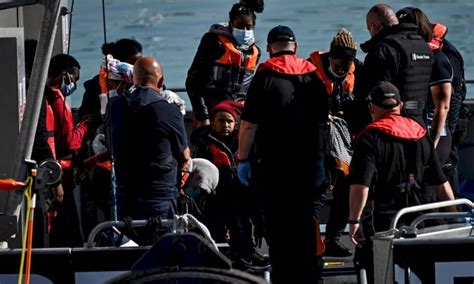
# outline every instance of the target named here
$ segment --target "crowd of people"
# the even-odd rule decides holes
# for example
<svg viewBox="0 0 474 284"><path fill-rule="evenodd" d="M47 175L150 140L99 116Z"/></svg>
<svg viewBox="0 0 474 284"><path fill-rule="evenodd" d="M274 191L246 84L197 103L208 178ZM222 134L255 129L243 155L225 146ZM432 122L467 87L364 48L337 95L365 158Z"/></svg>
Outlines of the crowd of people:
<svg viewBox="0 0 474 284"><path fill-rule="evenodd" d="M192 212L207 226L216 242L229 242L232 262L239 267L271 264L273 283L292 283L296 272L299 283L316 283L322 279L323 256L349 256L354 253L339 241L345 227L350 224L349 238L356 246L354 267L367 270L369 283L373 283L372 235L387 229L395 213L404 207L454 198L459 194L457 170L458 156L457 150L465 129L467 115L462 103L466 94L462 57L451 42L445 39L447 28L440 23L433 23L419 8L407 7L395 12L388 4L377 4L368 11L366 21L371 38L359 46L366 54L364 62L357 60L358 45L349 30L342 28L334 36L327 51L317 50L299 57L297 37L290 27L278 25L268 32L266 49L270 59L260 63L261 48L257 46L253 31L259 13L263 12L263 1L242 1L231 6L228 22L212 25L202 38L186 78L186 87L193 109L193 122L189 140L184 121L184 101L165 87L164 68L155 58L143 56L141 44L132 39L123 39L103 45L104 60L98 75L84 83L86 91L75 123L66 97L73 93L80 77L80 65L71 55L59 54L51 59L43 104L36 134L33 158L39 161L50 159L59 160L63 170L62 181L51 188L53 206L42 209L40 227L47 230L48 242L41 240L36 246L82 246L83 239L100 220L171 218L176 214ZM330 190L333 198L324 241L320 239L319 217ZM81 218L78 218L73 191L78 183L81 193ZM269 246L269 258L257 250L263 238Z"/></svg>

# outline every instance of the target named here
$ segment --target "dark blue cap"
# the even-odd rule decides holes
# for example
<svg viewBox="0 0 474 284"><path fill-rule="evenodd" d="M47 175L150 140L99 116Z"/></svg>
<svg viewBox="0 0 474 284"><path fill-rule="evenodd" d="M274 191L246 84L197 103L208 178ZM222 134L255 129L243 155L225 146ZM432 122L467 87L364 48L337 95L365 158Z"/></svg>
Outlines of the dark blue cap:
<svg viewBox="0 0 474 284"><path fill-rule="evenodd" d="M387 81L380 81L369 91L369 95L366 100L376 105L385 109L391 109L399 105L401 101L400 93L397 87L391 83ZM386 100L393 99L396 103L389 103L391 102Z"/></svg>
<svg viewBox="0 0 474 284"><path fill-rule="evenodd" d="M295 36L292 30L288 27L279 25L271 29L267 37L267 43L269 44L277 42L279 42L296 41Z"/></svg>

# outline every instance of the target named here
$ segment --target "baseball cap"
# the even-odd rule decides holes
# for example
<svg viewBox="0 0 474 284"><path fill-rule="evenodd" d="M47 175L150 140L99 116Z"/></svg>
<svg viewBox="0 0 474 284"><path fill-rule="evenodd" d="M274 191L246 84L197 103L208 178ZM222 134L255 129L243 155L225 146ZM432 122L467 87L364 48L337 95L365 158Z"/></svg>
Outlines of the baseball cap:
<svg viewBox="0 0 474 284"><path fill-rule="evenodd" d="M381 107L385 109L391 109L399 105L401 101L401 97L400 96L399 91L396 86L391 83L387 81L378 82L377 85L370 90L367 99L368 101L377 106ZM393 99L397 102L389 104L386 100L388 99Z"/></svg>
<svg viewBox="0 0 474 284"><path fill-rule="evenodd" d="M270 30L267 37L267 43L269 44L277 42L296 41L295 36L293 32L289 27L285 26L278 25Z"/></svg>

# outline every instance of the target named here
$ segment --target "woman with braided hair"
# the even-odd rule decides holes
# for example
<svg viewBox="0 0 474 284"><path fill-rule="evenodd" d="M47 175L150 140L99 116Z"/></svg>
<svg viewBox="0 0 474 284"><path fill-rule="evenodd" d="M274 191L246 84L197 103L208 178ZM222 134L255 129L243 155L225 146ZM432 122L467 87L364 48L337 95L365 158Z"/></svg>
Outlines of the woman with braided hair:
<svg viewBox="0 0 474 284"><path fill-rule="evenodd" d="M200 126L209 124L209 111L220 102L228 99L236 101L245 99L246 93L252 79L261 53L259 48L255 45L254 30L256 18L255 12L263 10L263 1L251 1L247 0L233 5L229 13L229 21L225 23L214 24L202 38L186 79L186 87L193 109L193 126L196 128Z"/></svg>

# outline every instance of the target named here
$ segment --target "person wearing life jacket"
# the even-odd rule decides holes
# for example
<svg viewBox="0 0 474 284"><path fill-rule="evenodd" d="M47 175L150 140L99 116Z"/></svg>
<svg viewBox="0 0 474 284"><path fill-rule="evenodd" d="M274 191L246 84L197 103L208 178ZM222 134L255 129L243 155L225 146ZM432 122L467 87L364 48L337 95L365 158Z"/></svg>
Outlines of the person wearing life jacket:
<svg viewBox="0 0 474 284"><path fill-rule="evenodd" d="M111 169L110 155L103 155L97 156L92 146L93 142L97 135L104 134L101 130L104 129L103 124L107 105L109 97L113 97L117 88L125 89L131 86L133 83L125 82L112 74L112 70L106 71L105 64L101 64L98 74L92 78L84 82L84 92L81 104L78 110L78 115L79 119L89 116L93 116L97 121L96 125L90 128L83 144L77 155L77 160L82 162L77 165L76 175L76 179L81 188L82 228L85 235L97 224L97 207L101 210L105 219L110 219L110 204L109 200L111 188ZM123 38L116 41L106 43L102 45L101 50L104 57L109 54L121 62L133 65L142 55L142 45L134 39L127 38Z"/></svg>
<svg viewBox="0 0 474 284"><path fill-rule="evenodd" d="M55 214L54 205L63 202L64 195L64 191L61 183L42 188L42 192L37 189L38 193L38 202L36 206L34 217L34 232L33 247L49 247L49 241L48 237L51 221ZM51 108L44 95L40 111L31 157L38 165L47 160L56 160L56 153L54 137L54 115ZM48 88L45 88L45 92L48 92Z"/></svg>
<svg viewBox="0 0 474 284"><path fill-rule="evenodd" d="M231 259L238 268L243 265L262 266L268 265L268 258L259 253L253 238L251 217L257 215L255 195L249 190L244 190L237 177L237 161L236 157L238 146L238 121L244 104L230 100L225 100L216 105L210 113L211 125L201 127L192 132L191 139L192 143L195 147L193 153L193 157L209 159L219 170L219 182L215 194L209 197L204 215L207 224L214 239L219 242L225 242L230 230Z"/></svg>
<svg viewBox="0 0 474 284"><path fill-rule="evenodd" d="M317 78L324 84L330 104L330 130L328 152L325 158L325 164L328 188L332 190L333 196L329 218L326 227L324 256L344 257L352 255L352 251L343 244L339 239L347 224L349 186L347 178L351 152L351 134L361 123L361 118L355 113L361 113L354 97L355 89L359 89L360 83L355 74L360 74L362 63L355 58L357 50L356 43L350 32L343 27L337 33L331 42L329 51L315 51L310 54L309 61L315 65ZM346 141L346 143L339 142Z"/></svg>
<svg viewBox="0 0 474 284"><path fill-rule="evenodd" d="M443 42L443 36L446 30L439 25L436 30L424 12L417 8L411 7L406 7L397 12L400 22L414 23L419 27L418 32L425 40L428 44L433 52L435 61L434 62L432 74L430 81L430 95L428 98L426 108L426 122L431 138L433 139L437 154L444 171L450 181L453 188L457 193L459 187L457 184L456 172L453 168L450 158L452 150L452 131L448 124L448 119L450 112L451 99L454 93L452 84L454 75L454 70L449 59L442 50ZM434 32L438 33L438 37L434 35ZM460 100L460 98L455 98L455 100Z"/></svg>
<svg viewBox="0 0 474 284"><path fill-rule="evenodd" d="M76 172L76 181L81 185L81 222L83 234L87 236L94 227L103 220L112 220L112 214L110 198L112 190L112 164L110 152L106 140L106 131L109 130L109 121L106 121L106 108L113 104L114 99L133 84L133 65L114 58L111 54L107 54L106 58L102 59L101 70L100 87L106 90L100 94L100 117L104 119L104 123L100 125L88 136L86 141L78 154L78 160L83 161L78 166ZM107 104L110 99L111 105Z"/></svg>
<svg viewBox="0 0 474 284"><path fill-rule="evenodd" d="M388 81L396 85L400 92L404 105L403 114L416 120L422 125L425 125L424 112L426 106L433 61L433 54L429 47L422 37L416 33L418 28L416 25L407 23L400 23L392 9L388 4L377 4L370 9L367 15L366 19L368 31L371 35L371 39L361 45L361 49L367 53L364 61L363 76L362 81L365 85L364 90L365 95L375 84L381 81Z"/></svg>
<svg viewBox="0 0 474 284"><path fill-rule="evenodd" d="M270 259L272 267L272 283L290 283L294 281L294 272L298 271L298 283L316 283L321 277L321 259L317 254L317 230L314 209L315 202L320 202L320 187L324 179L323 150L327 142L328 98L324 84L316 77L315 66L306 60L296 55L297 45L295 35L288 26L277 26L269 31L267 38L267 48L271 58L260 64L248 91L241 119L239 142L239 153L238 176L243 185L248 187L255 178L256 189L263 192L266 234L270 247ZM257 164L251 164L249 158L255 142ZM282 220L289 220L287 224Z"/></svg>
<svg viewBox="0 0 474 284"><path fill-rule="evenodd" d="M349 236L352 242L357 246L354 259L356 269L366 269L368 282L374 284L372 244L371 237L377 232L388 230L392 219L399 210L405 207L429 203L424 192L426 184L435 187L439 200L450 200L454 199L452 190L443 172L430 138L425 128L413 119L400 115L403 104L399 90L391 83L383 80L370 90L368 98L368 107L374 121L360 132L354 144L354 151L350 168L350 212L349 217L350 231ZM455 211L455 207L448 210ZM407 222L412 220L401 220Z"/></svg>
<svg viewBox="0 0 474 284"><path fill-rule="evenodd" d="M347 104L354 99L354 92L357 87L356 74L361 72L362 63L355 58L357 50L356 43L348 29L342 28L337 33L332 40L329 52L327 51L315 51L310 54L309 61L315 65L317 77L323 82L326 88L328 96L330 96L330 110L333 115L343 114Z"/></svg>
<svg viewBox="0 0 474 284"><path fill-rule="evenodd" d="M407 7L398 11L396 14L401 23L406 23L418 25L418 33L428 44L434 55L434 62L430 82L430 95L427 100L425 121L436 148L442 165L447 161L451 146L451 132L445 127L448 114L452 90L451 85L453 74L453 70L448 58L441 50L441 43L438 39L433 37L433 27L427 16L419 8Z"/></svg>
<svg viewBox="0 0 474 284"><path fill-rule="evenodd" d="M48 93L52 92L49 88L45 88L45 94L43 98L38 119L31 158L39 165L44 161L49 160L56 160L56 153L54 137L55 131L54 115L51 106L47 101ZM46 191L38 192L45 195L37 197L39 201L36 206L34 217L34 232L33 247L49 247L49 242L47 236L49 232L51 218L54 216L55 211L47 202L49 198L54 203L62 203L64 196L64 191L60 183L44 189ZM27 87L34 59L34 55L36 50L36 40L25 40L25 75L27 79Z"/></svg>
<svg viewBox="0 0 474 284"><path fill-rule="evenodd" d="M100 74L98 74L91 79L85 81L84 86L85 91L83 95L82 103L78 110L79 118L89 114L99 115L103 114L103 110L106 106L101 102L106 101L107 86L105 82L107 75L104 68L101 68ZM133 65L142 55L142 45L137 41L133 39L124 38L113 42L106 43L102 47L102 52L104 56L111 54L116 59L122 62L128 63Z"/></svg>
<svg viewBox="0 0 474 284"><path fill-rule="evenodd" d="M69 247L82 245L82 239L78 217L73 192L75 186L74 182L73 173L72 157L75 151L80 149L83 140L89 128L94 122L92 117L85 117L75 126L72 112L65 98L74 92L76 84L80 76L80 65L74 57L64 54L60 54L55 56L51 59L48 71L47 86L50 90L45 93L48 103L51 107L54 118L54 136L56 157L61 165L63 171L63 175L61 183L64 191L64 197L63 202L57 205L58 217L53 219L50 237L51 246L65 246Z"/></svg>
<svg viewBox="0 0 474 284"><path fill-rule="evenodd" d="M253 5L247 6L246 0L233 5L229 15L229 22L212 25L209 30L202 38L186 79L186 87L193 109L194 128L209 124L209 111L221 101L230 99L236 101L244 99L253 76L260 56L260 51L255 43L254 30L256 18Z"/></svg>

